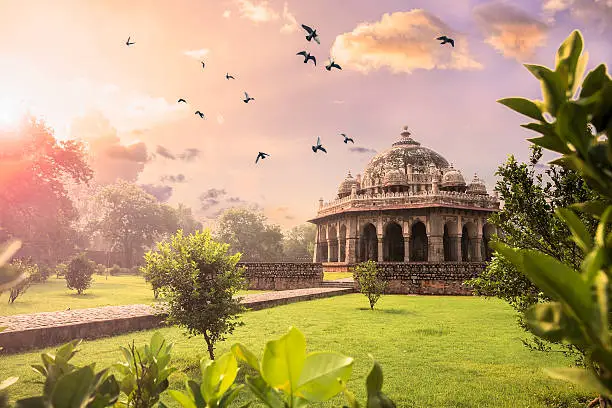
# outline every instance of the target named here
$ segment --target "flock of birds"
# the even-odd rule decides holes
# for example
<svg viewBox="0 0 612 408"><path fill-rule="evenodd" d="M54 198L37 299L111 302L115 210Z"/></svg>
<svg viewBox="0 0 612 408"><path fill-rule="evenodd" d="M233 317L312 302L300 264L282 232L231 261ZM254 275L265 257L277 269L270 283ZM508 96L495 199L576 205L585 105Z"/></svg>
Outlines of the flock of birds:
<svg viewBox="0 0 612 408"><path fill-rule="evenodd" d="M320 44L320 40L316 30L306 25L302 24L301 26L306 32L305 38L309 42L314 41L318 44ZM311 59L316 67L316 56L310 54L308 51L300 51L295 55L304 56L304 64L307 64ZM322 145L319 137L317 137L316 145L312 146L313 152L321 151L327 154L327 150ZM441 45L449 43L454 48L454 40L444 35L436 38L436 40L439 40ZM326 71L330 71L334 68L342 70L341 66L334 62L333 58L330 57L329 62L325 67ZM260 159L265 159L270 154L259 151L255 161L256 165ZM252 97L245 91L244 94L246 98L242 100L245 104L256 99ZM347 144L350 142L354 144L354 140L343 133L339 134L344 137L344 143ZM199 109L194 114L205 120L205 115ZM135 42L131 41L131 35L125 43L128 47L135 44ZM235 77L226 72L225 78L228 80L235 79ZM183 103L187 104L187 102L184 98L180 98L176 103ZM203 69L206 66L204 61L200 61Z"/></svg>

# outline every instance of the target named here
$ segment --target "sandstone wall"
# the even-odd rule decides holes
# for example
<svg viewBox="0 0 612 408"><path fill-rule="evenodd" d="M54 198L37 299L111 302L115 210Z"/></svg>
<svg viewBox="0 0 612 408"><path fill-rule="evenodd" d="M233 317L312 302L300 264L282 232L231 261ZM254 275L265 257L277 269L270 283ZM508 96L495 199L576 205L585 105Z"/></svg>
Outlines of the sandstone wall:
<svg viewBox="0 0 612 408"><path fill-rule="evenodd" d="M323 267L321 263L303 262L283 262L273 263L263 262L259 263L251 262L244 262L237 265L245 268L245 276L249 283L249 289L256 290L283 290L307 288L319 287L323 279Z"/></svg>
<svg viewBox="0 0 612 408"><path fill-rule="evenodd" d="M472 295L471 289L462 283L478 275L484 270L486 263L480 262L407 263L382 262L377 264L382 273L382 277L388 282L386 292L392 294L449 295Z"/></svg>

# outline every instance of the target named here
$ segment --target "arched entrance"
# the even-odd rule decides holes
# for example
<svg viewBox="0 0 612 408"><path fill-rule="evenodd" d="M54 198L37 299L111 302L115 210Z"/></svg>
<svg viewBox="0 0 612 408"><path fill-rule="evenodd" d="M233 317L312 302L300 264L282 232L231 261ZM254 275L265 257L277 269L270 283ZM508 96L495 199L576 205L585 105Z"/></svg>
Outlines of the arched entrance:
<svg viewBox="0 0 612 408"><path fill-rule="evenodd" d="M378 261L378 241L377 237L376 228L373 224L369 223L364 226L364 227L360 235L359 244L360 242L360 249L359 254L360 262L364 262L370 260Z"/></svg>
<svg viewBox="0 0 612 408"><path fill-rule="evenodd" d="M456 222L447 221L444 225L443 241L444 257L444 261L458 261L460 254L457 253L457 243Z"/></svg>
<svg viewBox="0 0 612 408"><path fill-rule="evenodd" d="M328 260L328 255L327 257L328 252L327 235L327 229L326 227L322 227L320 232L319 249L319 262L327 262Z"/></svg>
<svg viewBox="0 0 612 408"><path fill-rule="evenodd" d="M386 226L384 235L383 260L390 262L404 262L404 240L402 232L402 227L393 221Z"/></svg>
<svg viewBox="0 0 612 408"><path fill-rule="evenodd" d="M328 241L330 242L329 247L330 254L329 257L329 261L332 262L338 262L338 244L337 231L335 227L331 226L328 231Z"/></svg>
<svg viewBox="0 0 612 408"><path fill-rule="evenodd" d="M483 225L482 237L482 245L481 252L482 256L485 261L490 261L492 256L493 250L489 247L489 243L494 234L495 234L496 228L494 225L487 223Z"/></svg>
<svg viewBox="0 0 612 408"><path fill-rule="evenodd" d="M427 261L428 257L428 242L425 224L419 221L412 225L411 232L411 239L410 252L410 260L416 262L422 262Z"/></svg>
<svg viewBox="0 0 612 408"><path fill-rule="evenodd" d="M462 261L466 262L470 262L474 260L475 256L475 250L474 246L476 235L476 226L472 222L468 222L463 226L462 230L461 245Z"/></svg>
<svg viewBox="0 0 612 408"><path fill-rule="evenodd" d="M343 224L340 228L340 240L338 244L339 244L339 257L338 262L346 262L346 226Z"/></svg>

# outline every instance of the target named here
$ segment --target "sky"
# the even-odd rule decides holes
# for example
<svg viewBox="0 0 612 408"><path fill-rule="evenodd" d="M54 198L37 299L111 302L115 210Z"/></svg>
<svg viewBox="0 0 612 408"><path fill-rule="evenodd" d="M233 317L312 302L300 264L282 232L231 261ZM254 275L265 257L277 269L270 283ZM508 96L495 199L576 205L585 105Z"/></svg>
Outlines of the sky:
<svg viewBox="0 0 612 408"><path fill-rule="evenodd" d="M528 131L518 126L527 120L494 101L513 96L540 98L539 84L521 64L530 63L553 66L556 48L575 29L581 29L590 58L587 69L612 61L612 0L526 0L504 1L454 0L313 0L305 1L259 0L87 0L0 0L0 128L11 129L26 112L46 120L59 139L79 138L88 142L97 184L109 184L118 177L144 185L170 204L185 203L204 219L210 219L225 208L236 205L258 205L273 223L289 228L315 216L319 198L332 201L347 172L361 173L372 156L395 143L404 124L421 144L436 151L461 170L468 183L476 172L492 192L497 167L511 154L524 161L529 155ZM307 42L301 23L317 29L321 43ZM317 67L295 54L305 49L317 57ZM455 39L455 47L442 46L434 38L444 34ZM325 71L324 65L331 55L343 70ZM319 136L328 153L312 152L311 147ZM342 132L356 140L354 145L343 144ZM255 164L258 151L271 156ZM256 100L243 103L245 91ZM205 119L195 116L196 109L204 113ZM135 44L126 46L128 36ZM227 81L226 72L236 78Z"/></svg>

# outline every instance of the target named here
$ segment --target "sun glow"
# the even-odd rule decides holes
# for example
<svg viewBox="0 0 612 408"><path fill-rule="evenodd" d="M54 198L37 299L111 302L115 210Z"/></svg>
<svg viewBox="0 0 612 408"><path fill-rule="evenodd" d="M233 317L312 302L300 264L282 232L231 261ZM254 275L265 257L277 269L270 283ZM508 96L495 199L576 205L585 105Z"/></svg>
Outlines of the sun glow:
<svg viewBox="0 0 612 408"><path fill-rule="evenodd" d="M0 131L5 130L13 130L19 127L22 120L27 115L27 110L24 101L19 101L14 99L4 98L0 97Z"/></svg>

